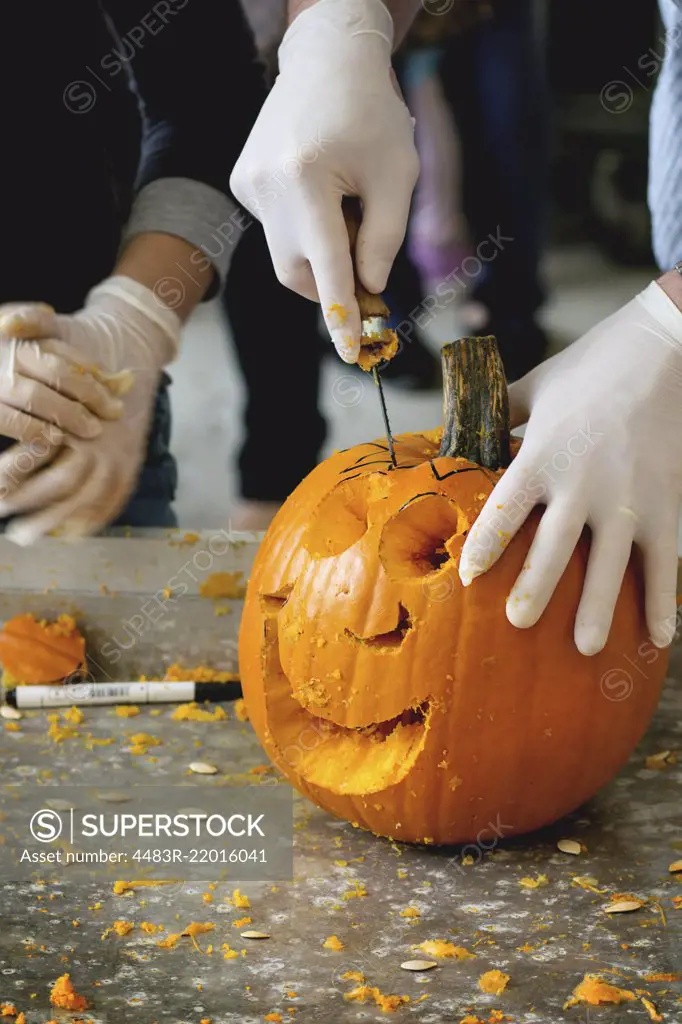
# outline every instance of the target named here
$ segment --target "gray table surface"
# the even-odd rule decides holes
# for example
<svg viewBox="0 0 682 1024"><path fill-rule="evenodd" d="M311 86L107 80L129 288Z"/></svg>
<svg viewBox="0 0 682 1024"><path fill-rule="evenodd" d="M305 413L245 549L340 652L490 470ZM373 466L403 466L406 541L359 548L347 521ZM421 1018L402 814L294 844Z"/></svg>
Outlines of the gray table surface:
<svg viewBox="0 0 682 1024"><path fill-rule="evenodd" d="M668 874L668 863L682 856L682 761L661 771L645 769L644 756L682 745L682 651L673 651L670 680L652 726L624 772L589 804L545 832L503 843L466 865L457 850L414 849L372 837L296 798L294 881L244 883L239 887L251 900L251 911L239 911L225 901L233 886L219 883L210 906L203 902L204 882L192 882L115 897L110 883L63 881L51 886L1 879L0 996L26 1012L28 1024L47 1020L192 1024L208 1018L215 1024L259 1024L272 1012L300 1024L417 1020L422 1024L462 1020L468 1009L485 1022L496 1008L516 1024L603 1021L616 1024L650 1019L640 1001L617 1006L561 1008L585 972L601 972L626 989L647 989L668 1024L682 1023L682 982L646 981L647 974L682 972L682 909L674 909L673 896L682 894L682 879ZM5 783L55 785L96 779L122 788L155 781L186 782L187 764L198 757L220 766L220 775L194 779L201 787L242 785L250 767L263 763L264 756L249 726L234 719L221 723L173 722L170 707L153 717L146 708L133 721L120 719L109 709L86 710L80 736L55 744L47 740L45 712L29 712L15 733L0 727L0 760ZM201 953L185 937L170 951L136 927L127 937L101 935L118 918L161 924L174 933L190 921L215 922L214 933L200 937ZM417 943L434 938L448 939L476 954L474 960L443 960L430 973L410 974L399 968ZM341 976L358 970L384 993L407 995L412 1001L389 1016L374 1006L344 1000L355 984ZM93 1007L83 1015L49 1010L49 988L54 979L66 970ZM575 874L597 878L599 889L642 896L649 902L638 912L608 916L602 910L607 899L570 883ZM122 737L133 731L147 731L162 740L153 762L127 753ZM483 995L476 984L480 973L498 967L512 978L500 997ZM240 941L232 922L246 913L272 938L263 942ZM556 840L564 835L579 838L588 848L579 858L557 852ZM547 874L548 884L534 890L519 885L521 877ZM226 941L247 955L225 962L218 946ZM342 901L353 880L363 881L367 896ZM88 749L82 736L116 737L114 744ZM340 953L322 948L323 940L334 933L346 944ZM419 918L400 917L407 905L419 908ZM17 805L0 827L6 833Z"/></svg>

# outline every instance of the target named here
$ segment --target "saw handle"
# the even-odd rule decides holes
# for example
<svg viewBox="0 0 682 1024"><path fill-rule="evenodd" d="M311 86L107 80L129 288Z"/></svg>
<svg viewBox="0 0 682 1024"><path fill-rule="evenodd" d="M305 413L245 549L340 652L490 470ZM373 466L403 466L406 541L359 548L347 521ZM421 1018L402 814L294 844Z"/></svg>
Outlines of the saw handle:
<svg viewBox="0 0 682 1024"><path fill-rule="evenodd" d="M351 255L353 259L355 283L355 295L359 308L362 321L371 317L389 318L390 311L381 296L370 293L359 280L355 266L355 251L358 231L362 219L360 201L355 197L343 197L342 207L349 238Z"/></svg>

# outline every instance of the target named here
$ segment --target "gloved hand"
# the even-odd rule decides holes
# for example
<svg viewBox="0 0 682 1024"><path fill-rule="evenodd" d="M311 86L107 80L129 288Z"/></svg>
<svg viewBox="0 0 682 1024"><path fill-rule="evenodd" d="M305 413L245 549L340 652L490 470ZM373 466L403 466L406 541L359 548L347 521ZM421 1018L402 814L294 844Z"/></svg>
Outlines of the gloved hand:
<svg viewBox="0 0 682 1024"><path fill-rule="evenodd" d="M94 533L116 518L134 488L145 453L148 430L161 371L177 354L181 324L175 312L159 302L151 290L128 277L115 276L98 285L88 296L84 309L73 315L58 315L40 304L27 304L0 318L0 335L51 338L40 342L37 360L41 380L59 396L74 373L69 359L76 359L95 381L112 404L118 419L102 422L101 433L86 440L67 434L59 451L55 448L25 469L19 467L20 445L11 449L2 458L15 463L14 471L5 475L6 496L0 502L2 517L36 509L36 514L11 521L6 535L19 544L28 544L54 530L69 538ZM31 374L30 365L21 372Z"/></svg>
<svg viewBox="0 0 682 1024"><path fill-rule="evenodd" d="M506 616L515 627L526 628L537 623L565 569L585 524L591 528L592 536L587 573L574 627L575 646L586 656L599 652L607 640L615 605L634 541L643 552L646 598L646 621L653 644L666 647L674 637L676 615L677 529L682 487L682 313L655 281L632 301L590 330L584 337L510 387L513 426L529 421L520 451L493 491L465 543L460 560L460 577L465 586L495 563L536 503L546 506L522 571L507 600Z"/></svg>
<svg viewBox="0 0 682 1024"><path fill-rule="evenodd" d="M343 195L359 196L363 204L363 218L357 240L356 265L361 281L371 293L381 292L405 233L411 197L419 169L411 117L395 85L391 64L394 22L381 0L320 0L296 17L279 47L279 74L232 173L231 188L237 198L263 225L279 282L320 304L338 354L348 363L358 360L362 321L354 295L353 269L341 206Z"/></svg>
<svg viewBox="0 0 682 1024"><path fill-rule="evenodd" d="M58 358L49 348L24 340L18 321L9 332L3 326L11 327L20 304L0 305L0 396L0 435L22 442L22 449L40 455L52 446L61 444L65 431L83 439L97 436L102 430L100 419L112 419L120 416L121 404L104 385L83 367L77 353L68 350L63 345ZM53 314L51 307L36 303L32 337L38 339L50 337ZM5 472L11 460L5 452L0 458L0 495L5 485ZM59 376L59 390L54 390L49 383Z"/></svg>

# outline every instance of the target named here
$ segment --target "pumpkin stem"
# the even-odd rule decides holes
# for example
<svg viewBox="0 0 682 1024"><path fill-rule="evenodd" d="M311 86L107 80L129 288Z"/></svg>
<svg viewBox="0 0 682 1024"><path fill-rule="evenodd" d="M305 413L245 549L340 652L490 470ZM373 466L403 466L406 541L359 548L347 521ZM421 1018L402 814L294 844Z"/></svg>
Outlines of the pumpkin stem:
<svg viewBox="0 0 682 1024"><path fill-rule="evenodd" d="M496 341L493 336L465 337L442 347L442 360L444 387L444 427L439 455L464 458L481 466L494 470L508 466L511 458L508 391L503 366Z"/></svg>

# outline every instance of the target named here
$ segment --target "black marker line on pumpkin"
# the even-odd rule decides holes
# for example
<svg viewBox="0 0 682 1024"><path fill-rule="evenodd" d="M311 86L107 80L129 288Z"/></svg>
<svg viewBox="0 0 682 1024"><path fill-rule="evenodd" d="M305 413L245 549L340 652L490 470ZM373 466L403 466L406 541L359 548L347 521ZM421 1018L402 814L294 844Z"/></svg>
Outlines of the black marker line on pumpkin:
<svg viewBox="0 0 682 1024"><path fill-rule="evenodd" d="M477 466L470 466L452 470L443 475L439 474L435 466L434 462L430 460L431 469L434 476L439 482L447 479L453 475L455 475L466 472L475 471L484 472L484 468Z"/></svg>
<svg viewBox="0 0 682 1024"><path fill-rule="evenodd" d="M382 459L378 459L371 462L364 463L361 465L356 464L358 463L353 464L345 469L340 471L340 475L355 469L363 469L369 466L376 465L386 465L392 468L394 468L389 460Z"/></svg>

